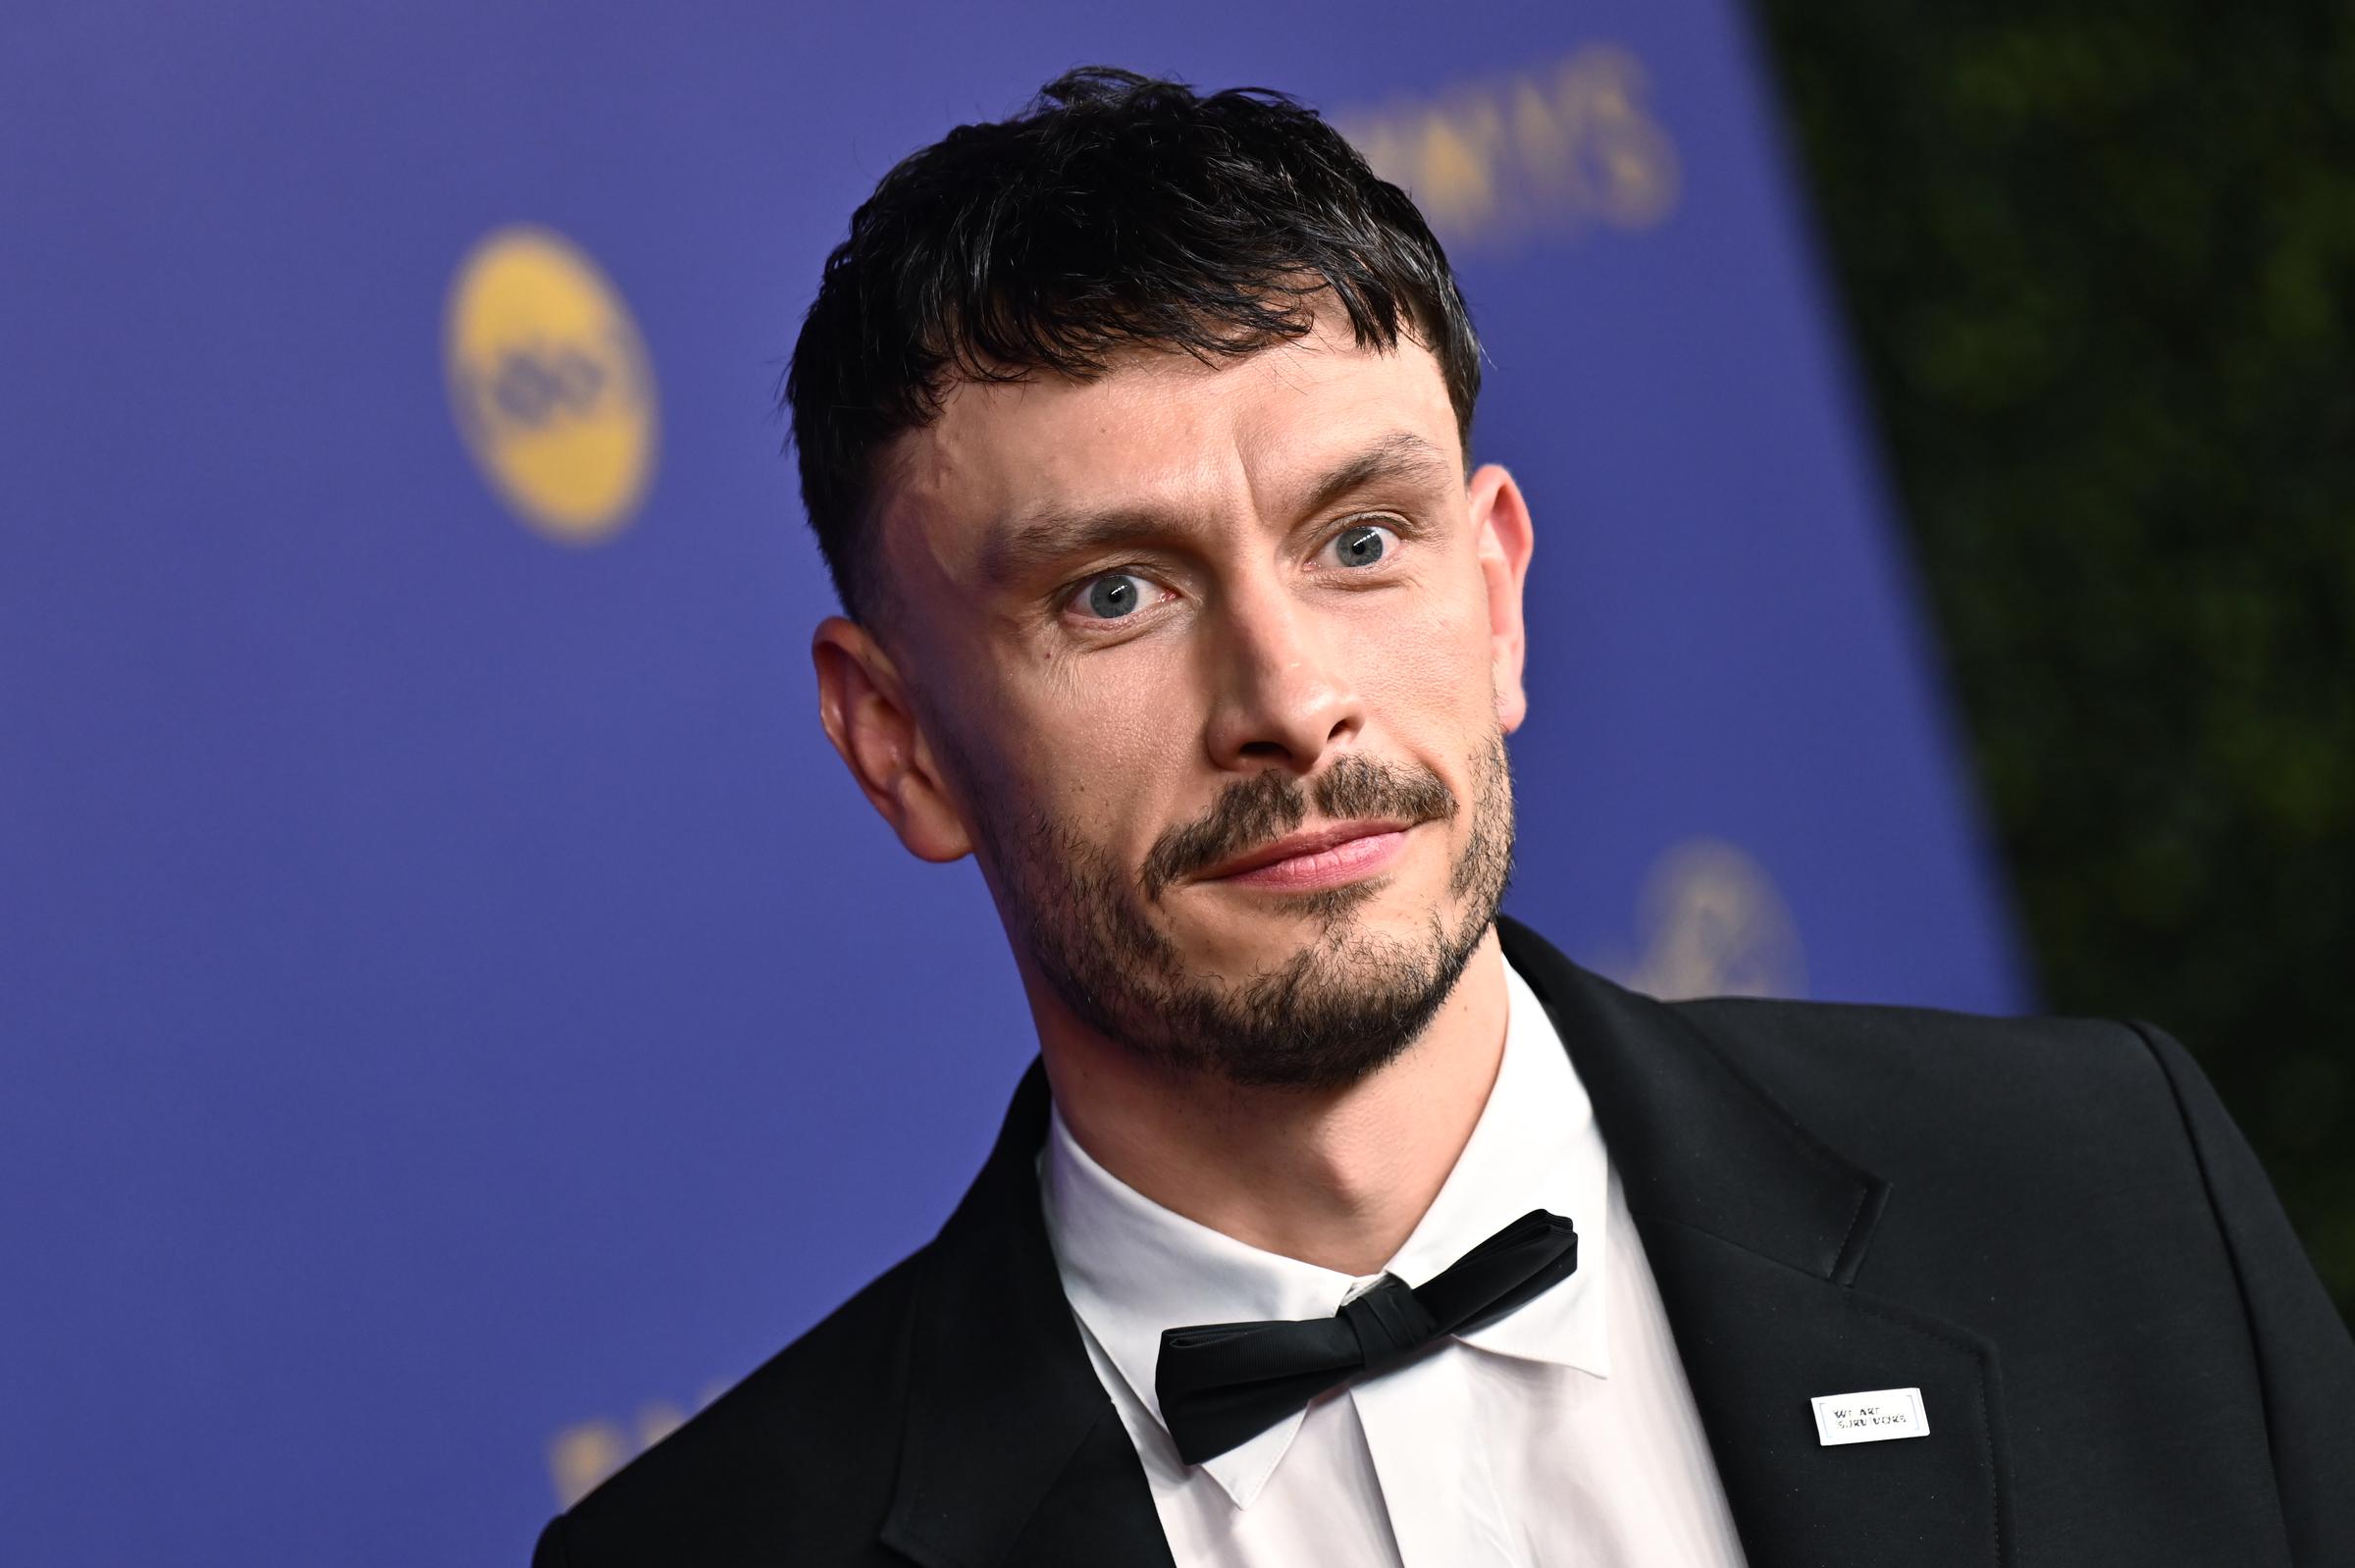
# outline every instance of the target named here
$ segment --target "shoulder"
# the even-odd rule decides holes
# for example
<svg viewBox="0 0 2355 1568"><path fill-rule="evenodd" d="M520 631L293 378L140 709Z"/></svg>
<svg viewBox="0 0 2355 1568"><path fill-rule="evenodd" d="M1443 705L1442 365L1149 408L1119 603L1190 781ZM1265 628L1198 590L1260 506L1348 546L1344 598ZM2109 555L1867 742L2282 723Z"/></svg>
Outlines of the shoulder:
<svg viewBox="0 0 2355 1568"><path fill-rule="evenodd" d="M1687 1058L1693 1046L1808 1127L1874 1126L1894 1116L1916 1126L2067 1116L2089 1101L2156 1114L2173 1103L2171 1077L2175 1066L2196 1078L2181 1051L2146 1025L2098 1019L1984 1016L1929 1008L1734 997L1661 1002L1576 965L1529 927L1502 916L1496 923L1507 958L1556 1013L1556 1025L1600 1041L1593 1056L1608 1071L1618 1059Z"/></svg>
<svg viewBox="0 0 2355 1568"><path fill-rule="evenodd" d="M1717 997L1664 1005L1735 1065L1761 1077L1827 1096L1833 1109L1844 1094L1875 1102L1928 1091L1982 1090L1997 1103L2032 1087L2040 1097L2076 1092L2111 1093L2131 1085L2166 1095L2166 1079L2148 1027L2113 1019L2049 1017L1992 1017L1922 1008ZM1956 1109L1966 1112L1976 1095Z"/></svg>
<svg viewBox="0 0 2355 1568"><path fill-rule="evenodd" d="M2182 1048L2147 1023L2082 1018L1994 1018L1925 1009L1717 998L1668 1005L1724 1062L1823 1141L1894 1179L2031 1203L2068 1189L2129 1189L2141 1198L2205 1208L2202 1176L2187 1124L2187 1102L2212 1105L2214 1096Z"/></svg>
<svg viewBox="0 0 2355 1568"><path fill-rule="evenodd" d="M626 1564L772 1564L785 1552L796 1562L846 1564L867 1561L889 1503L897 1469L906 1397L909 1328L932 1248L927 1246L893 1268L553 1522L542 1538L534 1568L606 1568Z"/></svg>

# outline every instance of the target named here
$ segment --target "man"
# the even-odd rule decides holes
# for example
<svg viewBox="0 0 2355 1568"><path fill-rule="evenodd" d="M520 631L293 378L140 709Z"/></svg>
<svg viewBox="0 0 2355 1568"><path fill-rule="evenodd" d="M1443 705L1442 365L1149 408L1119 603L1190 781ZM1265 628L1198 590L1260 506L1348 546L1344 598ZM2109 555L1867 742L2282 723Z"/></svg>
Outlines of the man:
<svg viewBox="0 0 2355 1568"><path fill-rule="evenodd" d="M1195 94L1118 72L1066 77L1013 123L964 128L887 175L827 265L788 383L807 503L847 611L814 637L823 725L868 801L922 859L977 858L1009 936L1041 1045L988 1164L940 1235L546 1531L542 1568L623 1564L2304 1564L2355 1561L2355 1352L2242 1142L2178 1046L2149 1027L1756 1002L1661 1005L1611 987L1498 915L1515 810L1503 739L1523 721L1523 588L1535 528L1510 474L1468 461L1480 352L1442 253L1414 209L1311 114L1271 93Z"/></svg>

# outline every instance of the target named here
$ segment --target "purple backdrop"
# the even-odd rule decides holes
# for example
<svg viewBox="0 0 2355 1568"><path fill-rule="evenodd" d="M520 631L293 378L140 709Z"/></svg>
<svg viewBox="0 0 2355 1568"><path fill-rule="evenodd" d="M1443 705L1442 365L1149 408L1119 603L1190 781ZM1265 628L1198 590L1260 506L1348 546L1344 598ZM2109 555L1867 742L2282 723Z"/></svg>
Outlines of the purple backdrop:
<svg viewBox="0 0 2355 1568"><path fill-rule="evenodd" d="M1492 352L1481 454L1512 463L1537 507L1531 723L1516 744L1525 849L1512 908L1584 959L1662 992L1738 988L2008 1009L2023 999L2003 912L1745 20L1719 0L1427 6L1291 3L625 7L617 4L173 5L20 6L0 49L0 441L8 478L0 551L0 1553L23 1564L520 1563L542 1517L930 1233L978 1161L1030 1045L1016 984L976 875L909 861L860 801L814 725L806 633L829 606L768 401L823 254L888 164L959 121L1006 114L1056 71L1090 60L1290 89L1327 108L1442 222Z"/></svg>

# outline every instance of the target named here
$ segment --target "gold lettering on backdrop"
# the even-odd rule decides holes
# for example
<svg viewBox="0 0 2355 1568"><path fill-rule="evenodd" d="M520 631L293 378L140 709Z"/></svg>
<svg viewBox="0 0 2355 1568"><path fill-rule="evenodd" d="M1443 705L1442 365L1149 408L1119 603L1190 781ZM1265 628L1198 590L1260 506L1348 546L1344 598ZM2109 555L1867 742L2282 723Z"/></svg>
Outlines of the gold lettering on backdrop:
<svg viewBox="0 0 2355 1568"><path fill-rule="evenodd" d="M1331 118L1380 174L1410 191L1445 243L1462 250L1480 250L1545 230L1574 232L1595 222L1630 231L1654 227L1673 213L1681 185L1675 142L1648 106L1649 76L1632 52L1597 42L1542 71L1449 88L1435 99L1336 111Z"/></svg>
<svg viewBox="0 0 2355 1568"><path fill-rule="evenodd" d="M643 1407L638 1416L637 1429L640 1449L650 1448L685 1424L686 1415L675 1406L663 1402Z"/></svg>
<svg viewBox="0 0 2355 1568"><path fill-rule="evenodd" d="M642 1406L631 1424L609 1419L594 1419L562 1428L550 1440L547 1449L550 1482L559 1506L569 1508L637 1455L654 1446L684 1424L688 1413L673 1402L655 1401ZM726 1383L714 1383L705 1388L695 1408L706 1406L726 1390Z"/></svg>
<svg viewBox="0 0 2355 1568"><path fill-rule="evenodd" d="M560 1505L569 1508L621 1467L633 1452L621 1428L609 1422L596 1421L571 1426L559 1432L549 1445L548 1453L550 1476Z"/></svg>

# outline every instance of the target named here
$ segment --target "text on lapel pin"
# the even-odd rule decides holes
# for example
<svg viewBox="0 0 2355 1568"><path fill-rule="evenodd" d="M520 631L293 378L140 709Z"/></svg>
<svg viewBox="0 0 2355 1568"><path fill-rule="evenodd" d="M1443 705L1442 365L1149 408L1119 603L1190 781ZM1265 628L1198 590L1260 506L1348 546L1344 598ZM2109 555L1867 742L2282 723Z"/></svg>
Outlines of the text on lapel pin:
<svg viewBox="0 0 2355 1568"><path fill-rule="evenodd" d="M1929 1436L1926 1415L1919 1388L1902 1388L1818 1396L1810 1400L1821 1445L1835 1445Z"/></svg>

